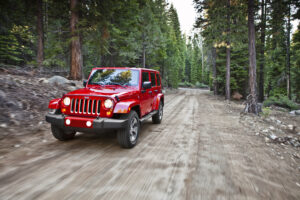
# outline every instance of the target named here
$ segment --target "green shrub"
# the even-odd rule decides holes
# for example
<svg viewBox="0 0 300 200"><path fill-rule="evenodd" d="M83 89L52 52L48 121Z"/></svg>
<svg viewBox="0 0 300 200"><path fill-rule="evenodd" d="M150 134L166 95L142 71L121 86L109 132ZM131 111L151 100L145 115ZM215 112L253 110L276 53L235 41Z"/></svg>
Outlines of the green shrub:
<svg viewBox="0 0 300 200"><path fill-rule="evenodd" d="M196 82L195 87L198 88L208 88L208 86L206 84L198 82Z"/></svg>
<svg viewBox="0 0 300 200"><path fill-rule="evenodd" d="M278 106L280 107L287 108L291 110L295 110L299 108L299 106L294 102L290 100L289 100L287 96L280 96L278 97L272 96L270 97L266 100L263 102L264 106L264 107L268 107L272 105Z"/></svg>
<svg viewBox="0 0 300 200"><path fill-rule="evenodd" d="M193 87L192 83L185 81L186 82L182 82L177 85L180 87Z"/></svg>
<svg viewBox="0 0 300 200"><path fill-rule="evenodd" d="M263 108L261 113L264 118L268 117L271 113L271 111L270 107L267 107Z"/></svg>

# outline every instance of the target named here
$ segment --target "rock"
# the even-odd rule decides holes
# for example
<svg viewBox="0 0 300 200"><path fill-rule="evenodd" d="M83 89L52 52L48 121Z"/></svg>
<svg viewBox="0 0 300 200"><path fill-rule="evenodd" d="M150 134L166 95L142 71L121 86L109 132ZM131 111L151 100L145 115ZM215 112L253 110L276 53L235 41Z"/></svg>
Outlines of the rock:
<svg viewBox="0 0 300 200"><path fill-rule="evenodd" d="M259 135L259 132L256 132L255 135Z"/></svg>
<svg viewBox="0 0 300 200"><path fill-rule="evenodd" d="M15 109L19 108L18 104L16 102L12 101L8 101L7 103L6 101L6 105L5 103L6 107L10 108Z"/></svg>
<svg viewBox="0 0 300 200"><path fill-rule="evenodd" d="M287 126L289 130L293 130L294 126L293 128L293 125L290 124Z"/></svg>
<svg viewBox="0 0 300 200"><path fill-rule="evenodd" d="M267 129L262 130L263 133L268 133L270 131Z"/></svg>
<svg viewBox="0 0 300 200"><path fill-rule="evenodd" d="M55 85L55 84L60 85L69 84L70 82L69 80L61 76L54 76L50 78L49 77L48 81L50 84Z"/></svg>
<svg viewBox="0 0 300 200"><path fill-rule="evenodd" d="M288 128L284 125L279 126L283 129L284 129Z"/></svg>
<svg viewBox="0 0 300 200"><path fill-rule="evenodd" d="M270 126L269 128L270 130L274 130L276 129L272 126Z"/></svg>
<svg viewBox="0 0 300 200"><path fill-rule="evenodd" d="M244 96L239 93L240 92L235 91L232 96L232 98L236 100L239 100Z"/></svg>
<svg viewBox="0 0 300 200"><path fill-rule="evenodd" d="M276 140L277 138L278 137L274 134L270 134L272 135L269 135L269 138L273 140Z"/></svg>
<svg viewBox="0 0 300 200"><path fill-rule="evenodd" d="M293 133L296 133L296 126L294 126L290 124L287 126L289 131Z"/></svg>
<svg viewBox="0 0 300 200"><path fill-rule="evenodd" d="M18 144L15 144L14 147L16 148L18 148L22 145Z"/></svg>
<svg viewBox="0 0 300 200"><path fill-rule="evenodd" d="M44 143L46 143L48 141L44 139L44 140L41 141Z"/></svg>
<svg viewBox="0 0 300 200"><path fill-rule="evenodd" d="M300 132L298 132L297 135L300 136Z"/></svg>
<svg viewBox="0 0 300 200"><path fill-rule="evenodd" d="M278 124L279 124L283 123L279 120L276 120L277 125Z"/></svg>
<svg viewBox="0 0 300 200"><path fill-rule="evenodd" d="M299 188L300 187L300 183L296 182L296 184Z"/></svg>
<svg viewBox="0 0 300 200"><path fill-rule="evenodd" d="M3 101L4 102L6 98L7 97L5 92L1 90L0 91L0 103L1 105Z"/></svg>
<svg viewBox="0 0 300 200"><path fill-rule="evenodd" d="M267 143L271 140L267 137L264 138L266 143Z"/></svg>
<svg viewBox="0 0 300 200"><path fill-rule="evenodd" d="M300 110L296 110L295 113L296 115L300 115Z"/></svg>
<svg viewBox="0 0 300 200"><path fill-rule="evenodd" d="M7 124L3 123L0 125L1 128L7 128Z"/></svg>
<svg viewBox="0 0 300 200"><path fill-rule="evenodd" d="M295 110L292 111L288 113L291 113L289 114L295 115Z"/></svg>
<svg viewBox="0 0 300 200"><path fill-rule="evenodd" d="M43 83L48 84L49 82L50 81L45 78L40 78L38 82L41 83Z"/></svg>
<svg viewBox="0 0 300 200"><path fill-rule="evenodd" d="M298 159L300 159L300 155L296 153L294 153L293 156Z"/></svg>
<svg viewBox="0 0 300 200"><path fill-rule="evenodd" d="M300 147L300 145L299 141L298 141L294 139L293 139L289 141L292 146L296 147Z"/></svg>

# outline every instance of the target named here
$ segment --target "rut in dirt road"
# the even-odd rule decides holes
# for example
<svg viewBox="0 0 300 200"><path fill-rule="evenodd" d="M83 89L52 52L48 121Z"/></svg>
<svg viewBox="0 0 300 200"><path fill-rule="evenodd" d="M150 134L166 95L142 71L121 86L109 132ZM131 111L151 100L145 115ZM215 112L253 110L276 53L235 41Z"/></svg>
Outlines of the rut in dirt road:
<svg viewBox="0 0 300 200"><path fill-rule="evenodd" d="M300 199L300 189L294 182L299 182L299 174L293 175L291 167L283 161L274 161L263 141L256 137L239 123L239 113L228 113L223 102L210 95L208 91L202 90L179 90L178 93L166 95L163 120L161 125L153 125L150 120L143 124L138 144L135 148L129 150L120 148L115 139L112 132L104 135L94 134L80 134L72 141L64 143L54 140L49 132L50 143L21 148L9 154L6 162L1 161L0 170L0 193L1 199L218 199Z"/></svg>

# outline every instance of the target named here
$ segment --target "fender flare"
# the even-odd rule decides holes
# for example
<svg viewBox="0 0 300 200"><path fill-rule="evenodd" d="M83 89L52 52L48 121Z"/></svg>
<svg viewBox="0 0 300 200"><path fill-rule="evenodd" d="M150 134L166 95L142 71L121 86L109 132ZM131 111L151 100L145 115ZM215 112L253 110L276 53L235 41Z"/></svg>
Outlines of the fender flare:
<svg viewBox="0 0 300 200"><path fill-rule="evenodd" d="M121 101L117 103L116 104L113 111L114 114L125 114L130 112L132 107L139 105L137 106L141 105L140 104L139 100L130 99L128 100Z"/></svg>
<svg viewBox="0 0 300 200"><path fill-rule="evenodd" d="M48 108L51 109L59 109L60 108L61 98L57 98L59 99L52 99L49 103Z"/></svg>
<svg viewBox="0 0 300 200"><path fill-rule="evenodd" d="M154 110L158 110L159 109L159 105L161 101L164 105L164 94L160 93L161 94L158 94L154 102L153 108Z"/></svg>

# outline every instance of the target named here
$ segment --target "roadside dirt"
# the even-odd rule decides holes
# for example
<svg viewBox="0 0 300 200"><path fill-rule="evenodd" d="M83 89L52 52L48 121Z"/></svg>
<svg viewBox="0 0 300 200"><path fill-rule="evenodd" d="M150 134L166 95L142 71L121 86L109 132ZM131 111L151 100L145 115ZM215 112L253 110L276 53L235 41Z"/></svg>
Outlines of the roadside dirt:
<svg viewBox="0 0 300 200"><path fill-rule="evenodd" d="M17 137L4 137L0 142L2 151L0 155L0 199L131 199L296 199L300 199L300 158L293 157L292 153L299 153L299 149L288 145L284 146L277 144L266 145L264 138L256 135L256 130L250 128L249 123L242 123L239 111L241 106L232 104L228 107L225 101L221 101L205 90L182 89L177 92L166 95L163 123L159 125L153 125L150 119L143 124L139 142L135 148L128 150L120 148L116 141L115 134L110 132L99 134L78 134L75 140L67 142L56 141L51 135L48 124L43 124L36 133L24 134ZM277 152L287 152L286 157L278 156ZM16 147L16 139L19 145Z"/></svg>

